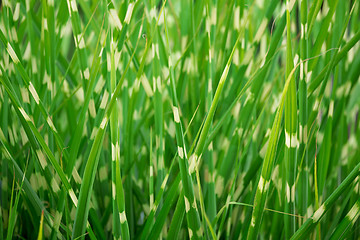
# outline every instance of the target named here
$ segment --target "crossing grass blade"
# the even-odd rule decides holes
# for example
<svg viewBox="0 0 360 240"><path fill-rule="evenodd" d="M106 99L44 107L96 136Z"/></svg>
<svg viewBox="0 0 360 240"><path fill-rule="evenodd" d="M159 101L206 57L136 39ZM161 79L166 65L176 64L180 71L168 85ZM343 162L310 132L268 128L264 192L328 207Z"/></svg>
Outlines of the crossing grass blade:
<svg viewBox="0 0 360 240"><path fill-rule="evenodd" d="M200 224L198 209L196 201L194 194L193 180L191 176L190 166L188 160L186 146L184 142L184 134L182 125L180 117L178 100L176 92L172 61L169 57L168 63L169 67L171 85L172 107L174 122L176 127L177 150L179 157L179 166L180 170L181 182L183 187L184 195L184 201L187 221L188 223L188 230L189 238L199 239L201 235L203 230ZM167 36L166 42L171 56L171 51L169 47L169 41Z"/></svg>
<svg viewBox="0 0 360 240"><path fill-rule="evenodd" d="M314 228L315 228L319 221L336 201L339 197L354 180L358 175L360 167L360 164L357 164L355 167L345 179L335 190L324 202L314 213L296 232L291 238L292 239L301 239L309 235Z"/></svg>
<svg viewBox="0 0 360 240"><path fill-rule="evenodd" d="M254 202L254 207L252 215L248 234L246 239L253 239L257 237L259 230L266 201L267 195L269 190L270 180L271 173L273 168L273 164L275 157L276 148L278 141L281 123L285 101L292 78L296 69L297 68L293 68L289 74L286 80L279 105L277 109L276 114L271 131L270 136L268 148L267 148L259 180L257 186Z"/></svg>
<svg viewBox="0 0 360 240"><path fill-rule="evenodd" d="M74 223L72 238L74 239L83 236L85 230L87 217L89 212L89 202L91 195L91 191L94 181L96 170L98 164L99 158L99 154L104 138L105 131L108 123L109 118L114 107L116 103L116 99L120 92L122 84L124 80L125 74L129 67L129 62L121 78L117 84L109 103L107 104L105 112L95 137L89 156L88 162L87 162L83 179L81 186L79 198L79 206L76 210L76 215ZM125 219L123 215L121 219ZM121 196L118 196L120 201ZM125 212L123 211L121 214Z"/></svg>
<svg viewBox="0 0 360 240"><path fill-rule="evenodd" d="M360 214L360 211L359 206L360 202L358 199L343 219L337 227L335 231L331 236L330 239L345 239L347 235L346 233L347 233L356 222Z"/></svg>

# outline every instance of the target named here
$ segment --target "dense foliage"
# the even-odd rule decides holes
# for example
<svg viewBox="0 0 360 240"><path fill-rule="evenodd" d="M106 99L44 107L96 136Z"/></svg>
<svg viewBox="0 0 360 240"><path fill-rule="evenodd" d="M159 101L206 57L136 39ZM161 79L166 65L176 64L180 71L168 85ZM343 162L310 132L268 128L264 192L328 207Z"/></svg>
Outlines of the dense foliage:
<svg viewBox="0 0 360 240"><path fill-rule="evenodd" d="M87 0L3 0L0 15L0 155L1 207L0 239L77 239L81 238L92 239L259 239L359 239L360 189L359 185L360 127L359 117L360 93L360 9L358 1L320 0L208 0L204 1L176 0L95 1Z"/></svg>

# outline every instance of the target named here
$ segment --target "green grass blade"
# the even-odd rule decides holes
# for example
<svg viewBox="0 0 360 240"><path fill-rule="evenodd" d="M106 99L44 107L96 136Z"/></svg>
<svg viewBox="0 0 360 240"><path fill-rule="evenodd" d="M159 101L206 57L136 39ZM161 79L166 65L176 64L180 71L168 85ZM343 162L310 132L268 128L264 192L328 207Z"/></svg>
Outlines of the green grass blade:
<svg viewBox="0 0 360 240"><path fill-rule="evenodd" d="M267 148L265 157L258 184L254 201L254 207L251 219L251 223L248 232L247 239L253 239L257 237L259 230L265 205L270 183L270 177L273 167L273 162L274 162L276 146L279 138L280 126L282 118L285 99L287 93L294 73L296 68L294 68L289 74L286 80L283 91L281 97L280 103L277 109L276 115L270 135L269 144Z"/></svg>

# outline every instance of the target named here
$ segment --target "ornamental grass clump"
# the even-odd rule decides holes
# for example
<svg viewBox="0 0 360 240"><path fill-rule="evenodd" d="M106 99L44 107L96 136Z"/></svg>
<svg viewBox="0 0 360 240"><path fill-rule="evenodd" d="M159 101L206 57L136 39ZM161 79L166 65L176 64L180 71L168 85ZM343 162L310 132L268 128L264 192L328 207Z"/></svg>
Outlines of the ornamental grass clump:
<svg viewBox="0 0 360 240"><path fill-rule="evenodd" d="M360 85L360 5L358 1L320 0L251 1L131 0L127 1L53 0L1 1L0 22L0 216L0 239L270 239L360 239L360 197L359 193Z"/></svg>

